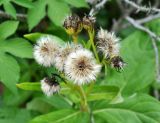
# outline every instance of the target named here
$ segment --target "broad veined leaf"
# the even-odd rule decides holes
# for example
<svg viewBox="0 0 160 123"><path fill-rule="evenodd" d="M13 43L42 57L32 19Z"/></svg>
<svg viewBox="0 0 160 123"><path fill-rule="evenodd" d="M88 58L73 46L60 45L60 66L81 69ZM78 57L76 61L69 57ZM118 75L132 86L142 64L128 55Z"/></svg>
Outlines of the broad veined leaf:
<svg viewBox="0 0 160 123"><path fill-rule="evenodd" d="M69 109L64 109L66 110L61 110L55 111L45 115L39 116L33 119L30 123L89 123L90 121L90 117L88 113L84 112L77 111Z"/></svg>
<svg viewBox="0 0 160 123"><path fill-rule="evenodd" d="M0 34L0 40L5 39L15 33L16 30L18 26L19 22L17 21L6 21L0 24L0 31L1 29Z"/></svg>
<svg viewBox="0 0 160 123"><path fill-rule="evenodd" d="M41 91L41 86L40 82L26 82L22 83L16 84L18 88L20 88L24 90L38 91Z"/></svg>
<svg viewBox="0 0 160 123"><path fill-rule="evenodd" d="M1 108L0 111L0 123L24 123L29 122L29 121L31 118L30 112L28 110L22 109L18 109L13 107L9 107L7 108Z"/></svg>
<svg viewBox="0 0 160 123"><path fill-rule="evenodd" d="M96 105L98 106L93 108L97 108L99 109L95 109L93 112L95 118L95 122L101 120L101 122L110 123L148 123L159 123L160 121L160 104L158 101L151 97L147 95L139 94L140 95L135 95L126 99L125 100L123 103L114 105L106 105L105 101L98 104L100 105Z"/></svg>
<svg viewBox="0 0 160 123"><path fill-rule="evenodd" d="M4 52L7 52L16 56L23 58L33 58L32 51L33 53L32 49L32 45L26 40L22 38L14 38L9 40L8 40L1 43L0 46L2 49L3 47Z"/></svg>
<svg viewBox="0 0 160 123"><path fill-rule="evenodd" d="M13 5L9 2L7 2L3 4L6 14L7 13L13 17L15 20L16 18L16 10Z"/></svg>
<svg viewBox="0 0 160 123"><path fill-rule="evenodd" d="M33 6L32 2L29 0L11 0L18 5L28 8L32 8Z"/></svg>
<svg viewBox="0 0 160 123"><path fill-rule="evenodd" d="M29 30L30 30L38 24L41 20L42 19L43 19L46 13L45 11L46 5L46 1L44 0L41 0L34 2L34 7L30 9L29 8L28 15L27 21L28 19Z"/></svg>
<svg viewBox="0 0 160 123"><path fill-rule="evenodd" d="M18 64L16 60L12 57L4 53L0 52L0 69L1 67L0 72L0 81L15 94L17 94L17 92L16 83L18 82L20 69Z"/></svg>
<svg viewBox="0 0 160 123"><path fill-rule="evenodd" d="M88 7L88 5L85 0L63 0L66 2L71 5L75 7Z"/></svg>
<svg viewBox="0 0 160 123"><path fill-rule="evenodd" d="M63 22L67 15L69 15L70 11L70 9L68 5L66 5L68 4L60 0L48 0L48 15L52 22L58 26L62 26L63 24Z"/></svg>
<svg viewBox="0 0 160 123"><path fill-rule="evenodd" d="M142 90L149 86L154 80L155 76L155 69L154 65L155 65L154 53L151 42L150 38L144 33L140 32L135 32L128 37L122 41L121 46L121 55L124 60L127 64L123 71L120 73L115 71L107 76L107 84L118 86L121 88L123 96L124 95L130 95L134 93Z"/></svg>

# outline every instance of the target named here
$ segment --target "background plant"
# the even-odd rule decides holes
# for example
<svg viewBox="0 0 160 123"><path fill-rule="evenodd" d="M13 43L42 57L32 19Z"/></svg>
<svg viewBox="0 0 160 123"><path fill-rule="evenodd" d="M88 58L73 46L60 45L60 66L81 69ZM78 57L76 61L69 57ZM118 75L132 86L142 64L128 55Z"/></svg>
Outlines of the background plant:
<svg viewBox="0 0 160 123"><path fill-rule="evenodd" d="M140 123L157 123L160 121L159 116L160 109L159 98L159 30L159 0L151 1L145 0L141 2L137 1L134 3L127 0L122 1L116 0L109 1L105 0L92 6L90 12L90 7L84 0L80 0L77 2L74 0L62 0L57 2L57 0L39 0L35 1L23 0L0 0L1 6L0 18L1 16L0 35L0 79L3 84L1 84L1 90L2 94L0 102L0 122L4 123L7 122L28 122L35 118L40 122L84 122L88 123L91 117L86 113L79 112L79 110L73 110L71 103L62 96L55 95L51 98L46 98L41 92L35 91L27 91L17 90L16 83L27 82L38 82L45 76L54 71L54 68L47 69L39 66L34 62L32 54L32 48L37 38L44 34L42 34L33 32L38 32L55 35L65 41L72 40L67 35L62 27L63 21L67 14L71 12L76 13L80 16L84 16L84 13L96 13L97 27L101 26L109 30L115 31L122 38L121 47L121 55L128 65L123 72L119 73L109 68L107 70L107 76L102 75L97 81L97 85L117 86L113 88L104 88L104 95L111 91L113 95L117 95L119 88L124 101L118 104L114 99L113 102L117 104L111 103L112 96L108 101L109 95L105 96L107 99L89 102L91 109L93 109L94 122L122 123L126 122L133 123L137 122ZM88 36L82 33L79 38L79 40L83 38L85 42L88 40ZM34 89L39 90L39 85L34 84ZM77 101L73 94L73 100ZM100 10L101 6L101 4L104 8ZM26 84L24 87L28 89ZM99 90L96 88L95 92ZM154 97L158 99L157 101Z"/></svg>

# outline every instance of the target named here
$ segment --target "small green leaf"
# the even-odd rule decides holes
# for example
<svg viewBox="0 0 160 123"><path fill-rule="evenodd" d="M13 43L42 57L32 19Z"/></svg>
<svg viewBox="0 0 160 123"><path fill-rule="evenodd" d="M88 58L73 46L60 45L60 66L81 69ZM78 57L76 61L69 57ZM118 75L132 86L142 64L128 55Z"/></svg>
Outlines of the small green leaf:
<svg viewBox="0 0 160 123"><path fill-rule="evenodd" d="M34 91L41 91L41 86L40 82L26 82L22 83L16 84L18 88L25 90Z"/></svg>
<svg viewBox="0 0 160 123"><path fill-rule="evenodd" d="M46 15L45 9L46 5L46 1L44 0L41 0L34 2L34 7L30 9L29 8L28 14L28 18L27 19L29 27L29 30L33 29L33 27L34 27L40 22L43 17L44 19L45 13Z"/></svg>
<svg viewBox="0 0 160 123"><path fill-rule="evenodd" d="M119 88L115 86L95 86L92 91L87 97L88 102L89 101L102 100L106 100L110 101L114 99L115 97L116 99L116 95L117 96L119 92Z"/></svg>
<svg viewBox="0 0 160 123"><path fill-rule="evenodd" d="M33 6L32 2L31 2L28 0L11 0L18 5L28 8L32 8Z"/></svg>
<svg viewBox="0 0 160 123"><path fill-rule="evenodd" d="M16 10L13 5L9 2L5 2L7 3L3 4L4 6L5 12L12 16L15 20L16 18Z"/></svg>
<svg viewBox="0 0 160 123"><path fill-rule="evenodd" d="M42 37L49 36L51 36L53 40L54 41L62 45L64 45L65 42L61 39L59 37L47 34L39 33L30 33L32 34L28 34L24 35L25 38L34 42L35 42Z"/></svg>
<svg viewBox="0 0 160 123"><path fill-rule="evenodd" d="M48 0L48 15L52 22L58 26L61 26L62 27L64 19L66 18L66 16L70 14L70 9L68 5L62 1L58 0Z"/></svg>
<svg viewBox="0 0 160 123"><path fill-rule="evenodd" d="M1 41L3 39L5 39L15 33L16 30L18 26L19 22L17 21L6 21L0 24L0 31L1 29L0 33L0 37Z"/></svg>
<svg viewBox="0 0 160 123"><path fill-rule="evenodd" d="M7 52L19 57L24 58L33 58L32 51L33 53L32 49L32 45L26 40L21 38L13 38L13 39L5 41L4 43L0 44L0 47L3 47L5 52Z"/></svg>
<svg viewBox="0 0 160 123"><path fill-rule="evenodd" d="M84 7L88 8L89 7L85 0L63 0L66 2L71 5L75 7Z"/></svg>
<svg viewBox="0 0 160 123"><path fill-rule="evenodd" d="M90 121L90 117L88 113L86 112L82 112L69 109L64 109L66 110L60 110L52 112L48 114L39 116L32 120L30 123L89 123Z"/></svg>

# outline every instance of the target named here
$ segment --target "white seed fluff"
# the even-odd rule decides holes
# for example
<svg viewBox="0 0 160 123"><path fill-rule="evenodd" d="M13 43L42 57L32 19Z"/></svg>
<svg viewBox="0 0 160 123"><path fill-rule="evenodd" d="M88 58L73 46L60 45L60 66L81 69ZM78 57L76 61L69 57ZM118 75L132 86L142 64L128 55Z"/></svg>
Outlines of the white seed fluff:
<svg viewBox="0 0 160 123"><path fill-rule="evenodd" d="M45 77L42 81L41 79L41 88L43 92L46 96L50 96L54 94L55 93L59 92L60 88L60 86L58 85L53 85L55 84L51 85L48 83L47 84L47 80Z"/></svg>
<svg viewBox="0 0 160 123"><path fill-rule="evenodd" d="M85 49L81 49L71 53L66 60L64 68L64 71L67 77L76 84L81 85L86 83L90 83L88 82L92 81L96 80L96 78L101 69L101 65L97 64L93 56L92 52L89 51Z"/></svg>
<svg viewBox="0 0 160 123"><path fill-rule="evenodd" d="M97 37L98 41L97 46L98 44L98 49L104 53L105 57L110 57L117 56L119 55L119 51L120 47L119 42L120 39L116 37L114 33L112 32L113 33L106 31L108 30L104 30L101 28L98 32Z"/></svg>
<svg viewBox="0 0 160 123"><path fill-rule="evenodd" d="M46 67L49 67L54 64L54 61L55 57L59 51L60 47L59 46L56 42L56 41L53 40L51 36L47 36L40 38L37 42L37 43L34 48L34 57L37 62L42 65Z"/></svg>
<svg viewBox="0 0 160 123"><path fill-rule="evenodd" d="M76 51L74 50L83 49L82 45L78 45L71 43L66 43L66 45L62 48L61 49L59 53L55 58L55 66L58 70L62 72L64 69L64 64L67 58L70 53Z"/></svg>

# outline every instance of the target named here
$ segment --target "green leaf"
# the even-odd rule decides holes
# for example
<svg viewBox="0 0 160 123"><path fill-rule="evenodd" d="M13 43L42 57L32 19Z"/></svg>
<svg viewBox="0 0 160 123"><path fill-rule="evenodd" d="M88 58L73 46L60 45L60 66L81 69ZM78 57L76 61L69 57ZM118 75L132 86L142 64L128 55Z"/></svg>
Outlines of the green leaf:
<svg viewBox="0 0 160 123"><path fill-rule="evenodd" d="M65 110L61 110L53 112L50 113L45 115L39 116L32 120L30 123L88 123L90 122L89 118L90 120L90 117L88 113L77 111L66 109Z"/></svg>
<svg viewBox="0 0 160 123"><path fill-rule="evenodd" d="M4 6L5 12L12 16L15 20L16 18L16 10L13 5L9 2L5 2L7 3L3 4Z"/></svg>
<svg viewBox="0 0 160 123"><path fill-rule="evenodd" d="M31 118L30 112L24 109L18 109L14 107L9 107L5 108L1 108L0 111L0 123L25 123L29 122L29 121Z"/></svg>
<svg viewBox="0 0 160 123"><path fill-rule="evenodd" d="M108 73L107 80L107 84L112 85L118 86L120 87L122 91L122 95L127 96L137 92L142 91L150 85L154 81L155 77L155 69L154 64L155 66L154 52L150 38L144 33L138 31L132 34L122 41L121 45L122 45L121 51L122 57L127 64L124 69L125 70L120 73L115 71L111 73L112 72Z"/></svg>
<svg viewBox="0 0 160 123"><path fill-rule="evenodd" d="M32 49L32 45L26 40L21 38L14 38L9 40L8 40L4 42L1 44L0 43L0 48L1 46L4 50L4 51L12 54L19 57L24 58L33 58L32 51L33 53Z"/></svg>
<svg viewBox="0 0 160 123"><path fill-rule="evenodd" d="M43 19L46 13L45 10L46 5L46 1L44 0L40 0L35 2L34 3L34 7L30 9L29 8L28 14L28 18L27 19L29 27L29 30L33 29L33 27L35 27L41 20L42 19Z"/></svg>
<svg viewBox="0 0 160 123"><path fill-rule="evenodd" d="M71 5L75 7L86 7L87 9L88 5L85 0L63 0L66 2Z"/></svg>
<svg viewBox="0 0 160 123"><path fill-rule="evenodd" d="M123 103L114 105L106 105L106 103L104 102L99 103L98 107L94 107L97 108L93 112L95 118L95 122L101 120L101 122L112 123L159 123L160 121L160 104L158 101L151 97L147 95L141 94L137 95L135 95L126 99L125 100Z"/></svg>
<svg viewBox="0 0 160 123"><path fill-rule="evenodd" d="M32 2L31 2L28 0L11 0L18 5L28 8L32 8L33 6Z"/></svg>
<svg viewBox="0 0 160 123"><path fill-rule="evenodd" d="M36 91L41 91L41 86L40 82L26 82L22 83L16 84L18 88L25 90Z"/></svg>
<svg viewBox="0 0 160 123"><path fill-rule="evenodd" d="M62 45L64 45L65 42L61 39L59 37L47 34L39 33L30 33L32 34L28 34L24 35L25 38L34 42L35 42L42 37L49 36L51 36L53 40L54 41Z"/></svg>
<svg viewBox="0 0 160 123"><path fill-rule="evenodd" d="M0 24L0 31L1 29L0 33L0 37L1 41L3 39L5 39L15 33L16 30L18 26L19 22L17 21L6 21Z"/></svg>
<svg viewBox="0 0 160 123"><path fill-rule="evenodd" d="M117 96L119 92L119 88L115 86L103 86L97 85L99 86L95 86L92 91L87 97L88 102L89 101L102 100L112 101L110 100L112 100Z"/></svg>
<svg viewBox="0 0 160 123"><path fill-rule="evenodd" d="M65 19L68 14L69 16L70 10L70 9L68 5L62 1L60 0L48 0L48 15L52 22L58 26L61 26L62 27L64 19Z"/></svg>
<svg viewBox="0 0 160 123"><path fill-rule="evenodd" d="M19 66L16 60L12 57L6 54L0 52L0 69L1 67L0 72L0 78L1 82L15 94L17 94L17 92L16 83L18 82L20 70Z"/></svg>
<svg viewBox="0 0 160 123"><path fill-rule="evenodd" d="M52 111L53 109L54 111L53 107L44 101L43 102L42 98L41 98L37 97L39 98L34 98L33 100L28 103L27 104L27 110L36 111L40 112L41 113L47 113Z"/></svg>

